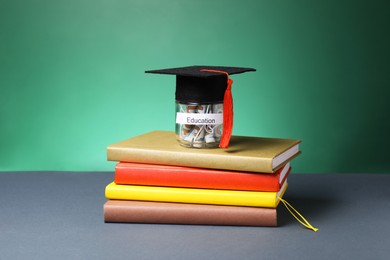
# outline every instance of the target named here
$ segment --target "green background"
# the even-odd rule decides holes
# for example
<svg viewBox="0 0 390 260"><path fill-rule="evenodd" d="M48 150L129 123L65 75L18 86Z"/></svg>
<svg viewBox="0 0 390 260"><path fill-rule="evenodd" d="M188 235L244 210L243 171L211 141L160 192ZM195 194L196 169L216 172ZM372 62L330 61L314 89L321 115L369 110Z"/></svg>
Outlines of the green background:
<svg viewBox="0 0 390 260"><path fill-rule="evenodd" d="M244 66L256 68L257 72L232 76L235 114L234 134L302 139L302 154L292 164L294 173L353 172L390 173L389 144L389 57L389 1L267 1L143 0L68 0L0 1L0 171L35 170L112 171L115 163L106 161L106 148L109 144L156 129L174 130L174 104L175 78L171 76L144 74L145 70L194 65Z"/></svg>

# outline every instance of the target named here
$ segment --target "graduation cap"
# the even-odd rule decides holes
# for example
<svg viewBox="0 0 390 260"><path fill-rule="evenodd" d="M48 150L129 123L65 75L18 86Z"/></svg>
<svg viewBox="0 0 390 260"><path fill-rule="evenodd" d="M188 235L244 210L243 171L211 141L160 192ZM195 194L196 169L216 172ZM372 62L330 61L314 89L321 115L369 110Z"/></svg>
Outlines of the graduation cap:
<svg viewBox="0 0 390 260"><path fill-rule="evenodd" d="M176 99L179 103L195 103L199 104L224 103L223 123L223 131L220 143L220 148L226 148L228 147L232 131L233 121L233 103L231 89L233 81L230 79L229 75L238 74L251 71L257 71L251 68L216 66L198 66L194 66L144 71L148 73L174 75L176 76L176 91L175 95Z"/></svg>

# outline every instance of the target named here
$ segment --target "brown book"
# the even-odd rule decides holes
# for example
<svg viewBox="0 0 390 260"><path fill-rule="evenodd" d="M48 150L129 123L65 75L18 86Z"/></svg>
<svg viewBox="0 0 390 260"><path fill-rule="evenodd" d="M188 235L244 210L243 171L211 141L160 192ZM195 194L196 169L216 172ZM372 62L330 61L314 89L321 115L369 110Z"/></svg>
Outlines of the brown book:
<svg viewBox="0 0 390 260"><path fill-rule="evenodd" d="M148 133L124 140L108 146L107 151L107 159L111 161L117 161L156 164L204 168L250 172L273 173L293 158L300 154L299 147L300 140L275 138L268 138L241 136L232 136L229 148L225 149L200 149L188 148L180 146L176 139L175 133L168 131L154 131Z"/></svg>
<svg viewBox="0 0 390 260"><path fill-rule="evenodd" d="M248 226L277 226L277 210L270 208L249 207L229 206L206 205L200 204L171 203L157 202L131 201L119 200L108 200L104 205L104 222L134 223L169 224L215 225Z"/></svg>

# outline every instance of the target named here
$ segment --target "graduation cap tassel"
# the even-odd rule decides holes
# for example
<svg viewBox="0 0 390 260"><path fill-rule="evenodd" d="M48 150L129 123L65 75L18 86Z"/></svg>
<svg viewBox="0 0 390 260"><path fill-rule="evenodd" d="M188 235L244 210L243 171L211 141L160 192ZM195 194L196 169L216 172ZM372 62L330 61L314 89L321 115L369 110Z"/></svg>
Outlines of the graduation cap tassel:
<svg viewBox="0 0 390 260"><path fill-rule="evenodd" d="M233 79L232 81L228 76L228 85L226 90L224 94L224 103L223 124L223 131L219 146L221 148L228 148L230 140L232 134L233 124L233 101L231 89L233 83Z"/></svg>
<svg viewBox="0 0 390 260"><path fill-rule="evenodd" d="M223 120L223 130L219 146L221 148L228 148L230 140L232 134L233 122L233 101L231 89L232 88L233 80L229 78L229 74L227 72L219 70L203 69L199 70L203 72L208 72L221 73L226 74L227 78L227 87L224 94L224 102L223 107L224 105Z"/></svg>

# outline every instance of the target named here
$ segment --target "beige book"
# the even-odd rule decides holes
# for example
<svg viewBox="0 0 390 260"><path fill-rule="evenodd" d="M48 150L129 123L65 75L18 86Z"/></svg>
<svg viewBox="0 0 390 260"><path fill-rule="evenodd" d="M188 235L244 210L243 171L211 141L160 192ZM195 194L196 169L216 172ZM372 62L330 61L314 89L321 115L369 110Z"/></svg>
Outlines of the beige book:
<svg viewBox="0 0 390 260"><path fill-rule="evenodd" d="M175 133L170 131L154 131L134 137L112 144L107 147L107 160L114 161L131 162L180 166L217 169L250 172L273 173L286 163L300 154L299 146L300 140L276 138L269 138L242 136L232 136L230 143L229 148L225 149L216 148L210 149L204 149L188 148L180 146L176 139Z"/></svg>

